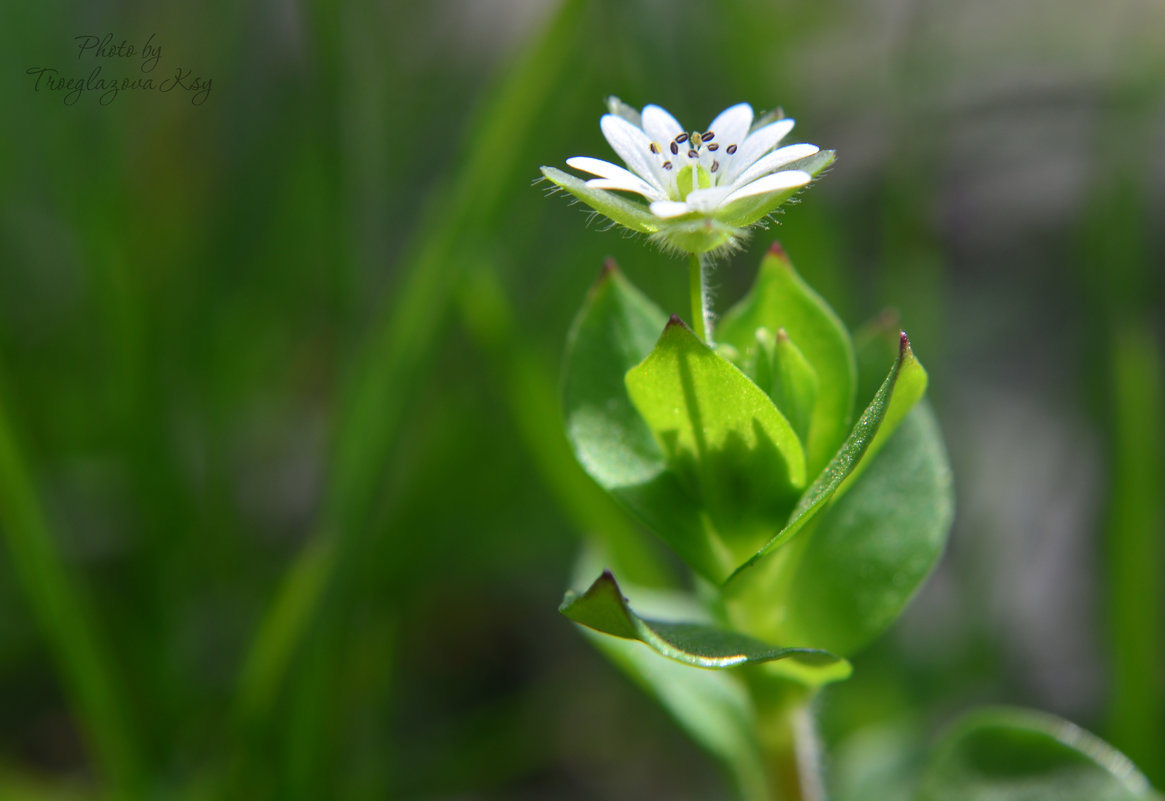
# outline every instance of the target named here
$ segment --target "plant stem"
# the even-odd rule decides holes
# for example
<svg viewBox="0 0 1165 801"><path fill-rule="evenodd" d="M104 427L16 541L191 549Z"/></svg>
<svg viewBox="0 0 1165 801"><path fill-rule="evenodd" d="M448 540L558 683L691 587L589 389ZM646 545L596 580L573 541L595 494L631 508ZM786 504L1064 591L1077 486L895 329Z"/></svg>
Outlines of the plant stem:
<svg viewBox="0 0 1165 801"><path fill-rule="evenodd" d="M820 749L811 710L811 691L762 670L753 674L748 682L756 706L758 741L768 769L768 794L765 801L825 801L825 792L821 774Z"/></svg>
<svg viewBox="0 0 1165 801"><path fill-rule="evenodd" d="M689 265L689 286L694 330L698 337L706 342L710 347L713 343L711 338L712 328L712 316L708 294L707 279L707 262L705 256L698 254L691 254Z"/></svg>

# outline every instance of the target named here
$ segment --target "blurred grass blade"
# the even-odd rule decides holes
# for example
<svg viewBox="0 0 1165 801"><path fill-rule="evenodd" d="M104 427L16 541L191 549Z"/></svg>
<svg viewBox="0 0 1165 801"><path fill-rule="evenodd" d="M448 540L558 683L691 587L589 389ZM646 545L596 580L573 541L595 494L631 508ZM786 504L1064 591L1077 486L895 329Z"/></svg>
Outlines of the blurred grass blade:
<svg viewBox="0 0 1165 801"><path fill-rule="evenodd" d="M540 36L522 53L475 123L468 125L470 148L460 163L449 187L432 198L418 236L400 266L401 279L357 356L347 385L334 438L331 469L318 536L329 544L304 550L300 561L320 560L321 547L336 551L320 563L318 576L301 565L293 566L275 604L262 624L242 670L246 680L237 703L246 727L262 726L295 655L312 626L330 615L324 607L330 596L352 591L352 583L346 580L359 562L359 546L375 509L410 400L408 389L418 384L448 316L450 301L465 259L460 257L500 200L525 151L526 142L536 133L538 119L578 40L583 0L566 0Z"/></svg>
<svg viewBox="0 0 1165 801"><path fill-rule="evenodd" d="M25 462L20 452L6 410L0 398L0 530L11 557L14 570L51 651L73 713L90 744L97 767L108 784L111 798L126 799L139 797L142 785L142 766L121 693L117 689L113 667L90 617L78 577L71 574L45 519Z"/></svg>
<svg viewBox="0 0 1165 801"><path fill-rule="evenodd" d="M458 303L463 321L490 363L498 390L504 394L519 435L537 468L536 472L579 530L598 540L623 568L621 574L638 585L667 585L669 573L622 509L585 474L562 434L564 424L555 372L518 333L513 309L500 284L496 261L484 258L468 270L458 292Z"/></svg>
<svg viewBox="0 0 1165 801"><path fill-rule="evenodd" d="M1149 325L1134 323L1121 325L1111 341L1112 438L1113 442L1110 506L1106 543L1107 553L1112 684L1109 735L1115 744L1143 765L1147 772L1161 769L1162 742L1165 737L1165 690L1160 679L1161 666L1165 660L1165 594L1161 574L1165 548L1165 497L1165 428L1161 417L1165 404L1165 383L1162 376L1162 356Z"/></svg>

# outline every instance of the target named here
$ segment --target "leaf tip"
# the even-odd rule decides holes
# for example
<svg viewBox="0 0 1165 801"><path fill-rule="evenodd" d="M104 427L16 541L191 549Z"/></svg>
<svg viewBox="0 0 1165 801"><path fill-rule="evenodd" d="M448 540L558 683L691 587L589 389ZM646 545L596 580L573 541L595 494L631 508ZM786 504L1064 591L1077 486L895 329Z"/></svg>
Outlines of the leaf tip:
<svg viewBox="0 0 1165 801"><path fill-rule="evenodd" d="M785 250L779 241L774 240L770 246L768 252L768 254L776 258L788 261L788 256Z"/></svg>
<svg viewBox="0 0 1165 801"><path fill-rule="evenodd" d="M618 266L615 260L611 256L604 259L598 278L597 283L600 283L607 279L614 274L619 272Z"/></svg>
<svg viewBox="0 0 1165 801"><path fill-rule="evenodd" d="M664 332L668 331L677 326L688 329L687 324L680 318L678 314L672 314L669 319Z"/></svg>

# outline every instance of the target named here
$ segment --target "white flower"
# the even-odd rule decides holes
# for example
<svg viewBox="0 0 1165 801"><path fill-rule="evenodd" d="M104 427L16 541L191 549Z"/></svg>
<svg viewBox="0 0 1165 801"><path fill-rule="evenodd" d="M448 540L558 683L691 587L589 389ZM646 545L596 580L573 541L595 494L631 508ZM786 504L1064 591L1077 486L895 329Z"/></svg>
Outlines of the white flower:
<svg viewBox="0 0 1165 801"><path fill-rule="evenodd" d="M664 245L696 254L736 246L747 227L759 223L832 161L834 155L808 143L776 147L793 127L793 119L764 118L755 124L752 107L744 102L724 110L704 131L685 131L670 113L657 105L647 105L640 114L613 97L608 101L610 112L601 118L600 130L627 167L591 157L567 158L568 166L594 177L584 180L552 168L543 168L544 176L616 222L649 235ZM629 192L644 198L646 206L613 192Z"/></svg>

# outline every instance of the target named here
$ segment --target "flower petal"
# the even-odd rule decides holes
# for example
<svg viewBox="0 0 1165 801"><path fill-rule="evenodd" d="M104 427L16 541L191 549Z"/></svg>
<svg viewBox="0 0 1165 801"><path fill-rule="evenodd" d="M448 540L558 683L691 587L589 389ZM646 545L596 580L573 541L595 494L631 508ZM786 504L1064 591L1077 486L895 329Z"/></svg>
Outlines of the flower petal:
<svg viewBox="0 0 1165 801"><path fill-rule="evenodd" d="M740 145L731 162L725 165L726 174L721 178L721 182L733 183L751 165L776 146L779 141L787 135L794 125L793 119L783 119L764 126L751 133Z"/></svg>
<svg viewBox="0 0 1165 801"><path fill-rule="evenodd" d="M660 200L666 197L645 182L636 179L637 185L615 179L595 178L586 181L586 186L597 189L630 191L641 195L648 200Z"/></svg>
<svg viewBox="0 0 1165 801"><path fill-rule="evenodd" d="M657 217L662 218L669 218L678 217L688 213L693 210L686 202L665 200L661 200L650 203L650 211Z"/></svg>
<svg viewBox="0 0 1165 801"><path fill-rule="evenodd" d="M719 114L712 122L707 130L712 131L715 135L715 141L719 142L722 148L734 144L739 147L745 140L753 119L753 109L748 103L741 103L730 107Z"/></svg>
<svg viewBox="0 0 1165 801"><path fill-rule="evenodd" d="M601 183L594 179L587 181L588 186L606 189L623 189L639 193L650 199L665 199L665 195L653 186L629 170L604 160L588 157L573 157L566 160L567 164L572 168L598 176L606 181Z"/></svg>
<svg viewBox="0 0 1165 801"><path fill-rule="evenodd" d="M732 191L729 187L716 186L693 190L685 197L685 202L693 210L705 213L711 213L722 204Z"/></svg>
<svg viewBox="0 0 1165 801"><path fill-rule="evenodd" d="M659 174L663 169L656 166L650 150L650 139L642 130L620 117L607 113L601 119L600 126L603 134L611 146L630 169L662 193L666 195Z"/></svg>
<svg viewBox="0 0 1165 801"><path fill-rule="evenodd" d="M609 112L626 120L637 127L642 127L641 116L639 111L625 103L616 96L612 95L607 97L606 104Z"/></svg>
<svg viewBox="0 0 1165 801"><path fill-rule="evenodd" d="M731 187L735 190L760 177L773 172L787 164L816 154L820 150L817 146L809 144L796 144L779 148L765 155L756 161L732 182Z"/></svg>
<svg viewBox="0 0 1165 801"><path fill-rule="evenodd" d="M645 107L642 113L642 128L650 139L666 147L667 143L683 132L681 125L672 115L660 106L652 104Z"/></svg>
<svg viewBox="0 0 1165 801"><path fill-rule="evenodd" d="M813 179L808 173L800 170L789 170L766 175L737 189L725 198L722 205L727 205L743 198L785 190L806 185Z"/></svg>

